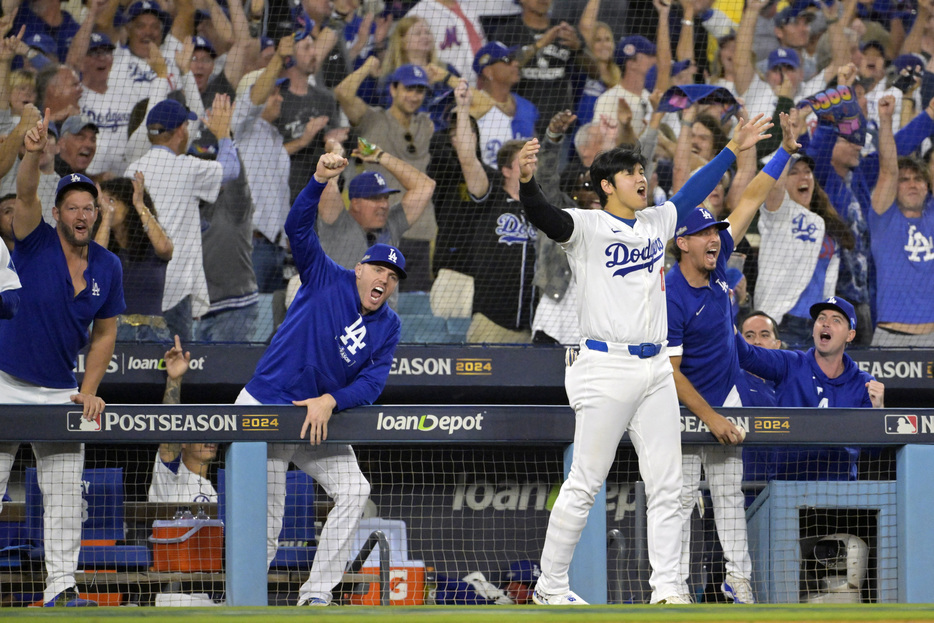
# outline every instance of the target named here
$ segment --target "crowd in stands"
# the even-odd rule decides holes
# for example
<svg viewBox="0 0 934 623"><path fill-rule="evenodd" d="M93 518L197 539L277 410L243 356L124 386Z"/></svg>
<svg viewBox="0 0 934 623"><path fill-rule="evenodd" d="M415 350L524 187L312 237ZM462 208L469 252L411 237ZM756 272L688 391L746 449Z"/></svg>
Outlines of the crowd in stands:
<svg viewBox="0 0 934 623"><path fill-rule="evenodd" d="M543 146L541 183L549 200L562 207L598 206L587 172L597 153L621 144L639 145L646 156L650 202L663 203L728 142L739 118L772 117L772 135L740 158L703 204L717 219L727 219L751 180L782 143L778 114L801 108L801 151L792 159L733 252L730 283L742 311L761 310L774 319L786 344L797 349L811 342L810 303L838 294L856 307L858 346L934 346L934 288L934 234L932 136L934 126L934 1L757 0L721 5L710 0L620 4L599 0L493 2L489 0L303 0L299 3L214 0L86 0L3 0L0 37L0 207L14 200L24 134L48 108L54 124L39 166L38 194L50 225L58 179L73 172L88 175L101 186L100 213L94 239L119 255L123 265L127 310L118 319L119 341L251 341L265 295L284 290L295 273L283 228L288 211L324 152L344 153L354 162L322 195L317 227L324 249L339 264L350 268L374 242L397 245L408 258L407 291L430 292L434 315L469 319L466 342L576 343L577 288L563 252L528 222L519 203L517 153L526 139L539 138ZM4 217L0 233L11 250L15 240Z"/></svg>

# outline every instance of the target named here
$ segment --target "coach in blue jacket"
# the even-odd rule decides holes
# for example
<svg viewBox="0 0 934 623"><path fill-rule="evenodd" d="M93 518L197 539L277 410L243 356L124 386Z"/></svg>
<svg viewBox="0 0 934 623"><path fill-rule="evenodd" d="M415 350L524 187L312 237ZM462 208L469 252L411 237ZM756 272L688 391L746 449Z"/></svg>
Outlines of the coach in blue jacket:
<svg viewBox="0 0 934 623"><path fill-rule="evenodd" d="M286 470L290 461L315 479L336 502L321 533L310 577L300 589L298 605L328 606L332 590L340 581L350 553L351 544L371 488L358 466L352 447L340 444L320 445L327 439L327 424L334 412L374 402L384 388L400 333L400 318L385 304L405 275L405 257L391 245L377 244L370 247L352 271L339 266L324 253L314 228L320 197L329 180L338 176L346 167L349 161L333 153L320 156L313 177L294 202L285 225L302 284L284 321L257 366L255 374L238 397L237 404L293 404L308 408L301 434L302 439L308 431L310 444L268 444L268 489L267 564L275 557L284 511Z"/></svg>
<svg viewBox="0 0 934 623"><path fill-rule="evenodd" d="M884 385L865 372L844 352L845 348L856 336L857 316L853 305L841 297L831 297L810 307L810 313L815 322L813 330L814 347L805 352L767 349L749 345L738 332L735 339L742 368L764 379L774 381L778 407L853 408L882 408L884 404Z"/></svg>

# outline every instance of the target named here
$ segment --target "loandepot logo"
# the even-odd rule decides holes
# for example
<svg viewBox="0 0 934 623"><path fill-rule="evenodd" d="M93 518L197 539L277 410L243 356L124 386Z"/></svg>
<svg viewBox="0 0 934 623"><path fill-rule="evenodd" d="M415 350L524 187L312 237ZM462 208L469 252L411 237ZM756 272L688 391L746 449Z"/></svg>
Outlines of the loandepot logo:
<svg viewBox="0 0 934 623"><path fill-rule="evenodd" d="M482 430L482 423L484 416L480 413L474 416L443 416L439 417L431 414L406 416L399 416L385 415L380 411L377 422L377 430L384 430L407 431L413 430L424 431L431 431L438 429L446 431L450 436L459 430Z"/></svg>

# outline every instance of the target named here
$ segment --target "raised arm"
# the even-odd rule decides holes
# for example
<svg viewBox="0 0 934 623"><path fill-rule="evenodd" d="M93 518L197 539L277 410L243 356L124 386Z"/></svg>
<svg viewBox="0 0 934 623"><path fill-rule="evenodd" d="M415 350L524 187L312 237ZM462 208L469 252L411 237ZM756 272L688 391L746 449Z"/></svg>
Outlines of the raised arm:
<svg viewBox="0 0 934 623"><path fill-rule="evenodd" d="M224 68L224 72L229 82L236 88L244 74L249 62L256 58L259 53L259 39L250 36L248 21L241 2L229 2L228 6L230 11L230 21L232 36L232 46L227 55L227 59Z"/></svg>
<svg viewBox="0 0 934 623"><path fill-rule="evenodd" d="M468 192L474 197L480 198L486 195L490 186L489 177L477 154L477 146L478 138L473 130L469 112L474 92L468 87L467 81L462 79L455 90L456 114L456 125L451 137L466 183Z"/></svg>
<svg viewBox="0 0 934 623"><path fill-rule="evenodd" d="M880 119L878 135L879 175L871 196L873 210L880 215L885 213L892 205L896 198L899 172L897 151L891 123L894 112L895 100L892 95L886 95L879 100L878 111Z"/></svg>
<svg viewBox="0 0 934 623"><path fill-rule="evenodd" d="M755 59L753 59L753 45L755 37L755 30L759 15L769 0L748 0L742 15L736 39L734 71L734 83L737 95L744 97L755 75Z"/></svg>
<svg viewBox="0 0 934 623"><path fill-rule="evenodd" d="M170 34L180 41L184 41L188 37L193 36L195 28L194 26L195 8L192 0L175 0L175 5L176 11L172 23Z"/></svg>
<svg viewBox="0 0 934 623"><path fill-rule="evenodd" d="M595 25L598 20L600 5L601 0L588 0L582 13L579 21L578 28L588 49L592 50L594 41L595 29Z"/></svg>
<svg viewBox="0 0 934 623"><path fill-rule="evenodd" d="M183 350L179 336L176 334L174 346L164 353L165 368L167 373L167 379L162 404L180 404L180 392L183 375L188 371L191 357L190 353ZM175 451L175 456L171 456L167 462L173 461L179 451ZM171 444L162 444L159 449L162 456L163 447Z"/></svg>
<svg viewBox="0 0 934 623"><path fill-rule="evenodd" d="M374 56L369 56L360 67L345 77L334 89L334 93L341 108L347 116L352 126L357 125L366 113L368 108L363 99L358 96L357 92L365 78L372 73L377 72L380 66L380 60Z"/></svg>
<svg viewBox="0 0 934 623"><path fill-rule="evenodd" d="M547 128L546 135L542 149L539 153L539 160L537 170L540 174L538 178L545 197L549 202L558 203L558 198L561 193L560 185L561 179L559 168L561 145L568 128L572 126L577 118L569 109L557 113L553 116Z"/></svg>
<svg viewBox="0 0 934 623"><path fill-rule="evenodd" d="M172 259L174 251L174 244L157 219L146 205L144 200L145 182L144 173L136 171L133 181L133 194L132 198L133 206L139 217L144 231L153 247L156 256L166 262Z"/></svg>
<svg viewBox="0 0 934 623"><path fill-rule="evenodd" d="M351 155L369 163L381 165L398 180L405 190L401 200L409 226L419 219L430 202L436 185L435 181L405 161L378 148L370 154L365 156L356 148Z"/></svg>
<svg viewBox="0 0 934 623"><path fill-rule="evenodd" d="M759 207L765 200L786 167L791 155L801 147L795 140L800 122L799 111L795 108L790 115L782 114L780 119L784 132L785 140L766 165L745 188L735 208L728 218L730 223L733 238L736 242L742 239Z"/></svg>
<svg viewBox="0 0 934 623"><path fill-rule="evenodd" d="M269 96L276 87L276 82L284 65L284 60L294 54L294 35L288 35L280 40L270 61L251 88L250 95L251 102L257 106L264 105Z"/></svg>
<svg viewBox="0 0 934 623"><path fill-rule="evenodd" d="M657 60L656 65L657 75L655 88L664 92L670 84L672 55L669 25L670 4L668 0L651 0L657 14L658 23L656 41ZM689 27L685 26L682 30L681 35L684 39L685 32Z"/></svg>
<svg viewBox="0 0 934 623"><path fill-rule="evenodd" d="M91 0L88 4L88 13L72 40L64 63L80 71L82 70L83 60L87 54L91 36L100 15L109 5L112 0Z"/></svg>
<svg viewBox="0 0 934 623"><path fill-rule="evenodd" d="M35 121L25 134L23 142L26 150L17 174L17 198L14 209L13 225L14 235L17 240L22 240L35 230L42 220L42 208L38 193L38 184L40 176L39 161L47 142L47 131L51 113L49 108L45 110L45 119L40 118L38 110L30 104L24 108L23 116L28 116Z"/></svg>
<svg viewBox="0 0 934 623"><path fill-rule="evenodd" d="M537 155L541 148L538 139L534 138L524 144L517 157L520 169L520 199L527 217L532 224L556 242L564 242L569 240L574 228L573 220L569 213L554 206L547 201L539 185L534 179L534 174L537 168Z"/></svg>

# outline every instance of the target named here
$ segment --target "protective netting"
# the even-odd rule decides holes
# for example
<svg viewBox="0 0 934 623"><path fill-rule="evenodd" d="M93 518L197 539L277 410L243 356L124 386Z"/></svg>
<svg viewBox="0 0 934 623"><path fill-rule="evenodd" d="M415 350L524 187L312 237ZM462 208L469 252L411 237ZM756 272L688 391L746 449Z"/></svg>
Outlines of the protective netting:
<svg viewBox="0 0 934 623"><path fill-rule="evenodd" d="M524 603L538 575L537 565L552 504L562 480L561 449L551 446L505 449L477 446L452 446L444 448L358 446L355 453L371 489L363 507L363 519L350 540L352 561L375 529L383 531L390 545L390 601L393 605ZM208 605L225 602L223 543L226 495L223 444L145 445L94 445L87 446L81 484L82 521L78 589L103 605ZM745 450L747 516L754 591L759 602L837 601L850 603L896 602L895 502L893 452L876 449L760 447ZM5 606L21 606L40 600L45 578L42 497L31 450L24 444L18 455L0 522L3 549L0 581ZM622 448L607 480L606 499L608 602L645 603L649 598L644 489L632 448ZM283 519L269 567L269 604L292 605L316 555L323 555L323 527L334 503L317 482L293 466L280 477L285 492ZM726 601L721 586L733 561L725 556L721 538L735 538L737 524L726 523L719 536L706 479L692 511L690 553L685 559L691 596L697 603ZM335 603L378 605L379 549L374 550L334 588Z"/></svg>
<svg viewBox="0 0 934 623"><path fill-rule="evenodd" d="M388 242L403 250L409 277L391 303L402 314L408 342L578 342L576 282L561 249L528 222L518 201L517 151L532 136L543 143L536 176L549 200L560 207L593 207L598 199L586 173L596 153L621 144L639 144L646 159L648 205L668 200L694 172L725 146L740 117L774 116L773 136L742 157L703 203L719 219L732 214L751 178L782 142L778 114L799 107L802 151L812 158L794 159L731 256L729 282L738 310L761 309L774 318L797 347L810 342L808 305L834 294L847 298L859 312L856 345L930 345L933 302L927 283L934 263L929 185L930 94L928 8L914 3L803 2L629 3L574 0L510 3L471 1L266 3L171 2L127 5L114 2L74 3L43 16L8 2L5 49L0 67L2 133L12 136L1 164L0 196L14 195L22 134L37 121L28 103L49 109L56 126L34 173L45 220L54 225L53 208L59 176L79 172L102 182L101 217L93 237L122 258L127 309L120 319L119 340L151 340L268 341L298 285L284 226L290 204L309 180L320 154L341 149L351 164L320 200L317 222L323 248L336 262L351 269L373 242ZM158 104L172 97L200 118L188 122L181 108ZM891 120L898 148L880 128L880 115ZM454 91L462 78L470 88L459 100ZM133 192L137 170L146 192Z"/></svg>

